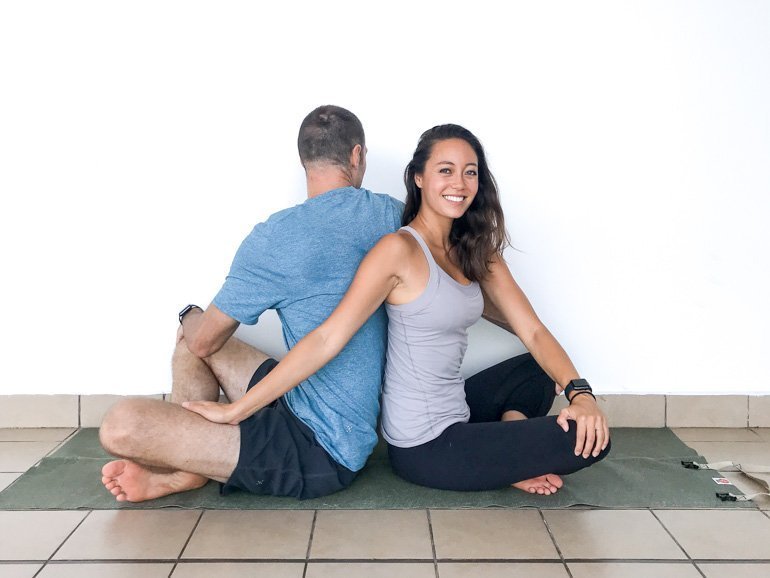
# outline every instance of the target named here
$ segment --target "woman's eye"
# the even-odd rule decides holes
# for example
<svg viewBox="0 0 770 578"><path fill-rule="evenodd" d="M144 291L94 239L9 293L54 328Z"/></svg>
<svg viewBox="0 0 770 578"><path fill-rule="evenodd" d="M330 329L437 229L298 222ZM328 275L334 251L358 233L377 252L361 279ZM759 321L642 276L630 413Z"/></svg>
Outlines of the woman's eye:
<svg viewBox="0 0 770 578"><path fill-rule="evenodd" d="M451 172L449 168L441 168L439 171L440 173L445 174L450 174L450 172Z"/></svg>
<svg viewBox="0 0 770 578"><path fill-rule="evenodd" d="M467 175L472 176L477 176L477 171L473 170L468 170L466 173Z"/></svg>

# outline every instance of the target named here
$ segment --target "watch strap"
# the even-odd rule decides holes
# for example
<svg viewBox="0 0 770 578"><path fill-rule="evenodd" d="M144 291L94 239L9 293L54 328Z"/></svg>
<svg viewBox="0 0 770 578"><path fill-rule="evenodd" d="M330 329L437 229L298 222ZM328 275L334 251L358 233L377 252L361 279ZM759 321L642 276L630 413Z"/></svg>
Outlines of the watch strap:
<svg viewBox="0 0 770 578"><path fill-rule="evenodd" d="M182 324L184 316L188 313L194 308L201 309L202 312L202 308L197 305L193 304L189 304L180 311L178 315L179 319L179 323Z"/></svg>

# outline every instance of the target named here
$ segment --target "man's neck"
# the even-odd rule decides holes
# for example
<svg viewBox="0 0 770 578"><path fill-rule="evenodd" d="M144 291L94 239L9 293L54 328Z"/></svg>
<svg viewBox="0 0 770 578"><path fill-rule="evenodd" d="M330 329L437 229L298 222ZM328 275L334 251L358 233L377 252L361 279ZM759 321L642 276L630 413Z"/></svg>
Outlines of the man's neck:
<svg viewBox="0 0 770 578"><path fill-rule="evenodd" d="M312 169L306 171L307 193L308 198L312 198L332 190L345 187L356 186L351 177L346 171L336 167L330 167L326 168Z"/></svg>

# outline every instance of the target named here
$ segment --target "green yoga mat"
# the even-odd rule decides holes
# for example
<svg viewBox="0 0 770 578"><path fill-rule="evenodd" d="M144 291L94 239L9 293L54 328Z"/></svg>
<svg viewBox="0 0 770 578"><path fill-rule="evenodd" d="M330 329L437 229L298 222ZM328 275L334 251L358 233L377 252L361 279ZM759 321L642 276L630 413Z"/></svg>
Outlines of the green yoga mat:
<svg viewBox="0 0 770 578"><path fill-rule="evenodd" d="M712 479L718 473L684 469L680 460L705 461L667 429L618 428L612 430L612 451L606 459L592 467L565 477L565 486L553 496L530 495L514 489L479 492L459 492L434 490L411 484L397 477L391 470L384 446L378 446L368 463L349 489L323 498L301 501L295 499L259 496L246 493L235 493L225 497L219 495L218 484L212 482L200 489L138 504L118 503L101 484L100 468L110 459L100 447L96 429L83 429L56 452L23 475L0 494L0 510L63 509L148 509L169 507L219 509L426 509L483 508L487 507L559 509L574 506L613 508L755 508L751 502L722 502L714 495L719 490L741 494L734 486L717 485Z"/></svg>

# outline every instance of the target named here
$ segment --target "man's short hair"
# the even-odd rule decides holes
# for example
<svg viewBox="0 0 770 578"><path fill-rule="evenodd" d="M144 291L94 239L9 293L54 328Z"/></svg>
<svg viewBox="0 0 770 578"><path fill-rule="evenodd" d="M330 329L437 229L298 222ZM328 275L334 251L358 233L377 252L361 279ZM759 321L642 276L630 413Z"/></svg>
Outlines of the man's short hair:
<svg viewBox="0 0 770 578"><path fill-rule="evenodd" d="M359 119L351 112L343 108L332 105L324 105L314 110L305 117L299 130L298 143L299 156L304 167L312 163L327 163L339 165L346 168L349 164L351 151L357 144L365 148L365 139L363 127Z"/></svg>

